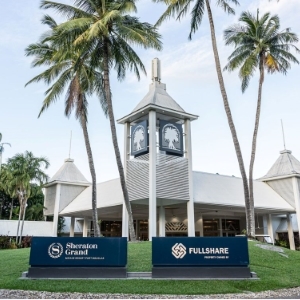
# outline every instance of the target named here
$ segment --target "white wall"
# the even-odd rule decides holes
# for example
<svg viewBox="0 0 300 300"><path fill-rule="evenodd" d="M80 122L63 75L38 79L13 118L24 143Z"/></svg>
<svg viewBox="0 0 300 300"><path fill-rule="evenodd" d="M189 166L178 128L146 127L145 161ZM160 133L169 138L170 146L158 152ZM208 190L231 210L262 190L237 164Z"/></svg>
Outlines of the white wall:
<svg viewBox="0 0 300 300"><path fill-rule="evenodd" d="M50 215L49 216L53 215L54 211L55 198L56 194L56 186L58 185L55 185L45 188L45 192L44 207L47 209L44 209L44 215L46 216Z"/></svg>
<svg viewBox="0 0 300 300"><path fill-rule="evenodd" d="M37 221L25 221L24 224L23 231L22 235L24 236L28 235L29 236L52 236L53 222ZM18 221L16 220L0 220L0 235L16 236L17 230ZM21 222L20 225L21 227Z"/></svg>
<svg viewBox="0 0 300 300"><path fill-rule="evenodd" d="M59 212L60 212L71 202L84 190L88 187L84 186L82 186L72 185L62 184L61 186L60 203L59 208Z"/></svg>

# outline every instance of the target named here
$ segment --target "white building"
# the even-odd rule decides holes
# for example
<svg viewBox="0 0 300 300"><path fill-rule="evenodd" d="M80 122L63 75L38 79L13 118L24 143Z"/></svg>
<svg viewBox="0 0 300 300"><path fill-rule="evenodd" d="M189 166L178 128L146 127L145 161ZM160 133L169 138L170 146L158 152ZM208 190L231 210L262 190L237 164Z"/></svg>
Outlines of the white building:
<svg viewBox="0 0 300 300"><path fill-rule="evenodd" d="M185 112L166 91L166 85L160 82L160 63L156 58L153 62L153 81L147 94L132 112L117 122L124 125L124 167L136 230L138 238L146 240L156 236L234 236L241 233L246 228L245 219L245 208L242 178L192 171L191 122L197 120L198 116ZM269 234L274 240L279 235L288 234L291 249L295 249L294 235L298 235L298 226L300 219L300 200L299 195L300 163L288 150L284 150L266 175L254 183L255 212L256 234ZM91 185L76 167L72 159L67 159L61 168L51 179L45 188L45 215L54 216L53 236L56 236L58 216L70 217L69 231L71 236L78 234L85 236L92 234L92 220ZM101 219L101 233L105 236L128 236L128 217L123 205L123 196L119 179L115 179L97 184L97 203L99 219ZM175 137L168 138L162 127L172 129ZM149 144L146 140L149 135Z"/></svg>

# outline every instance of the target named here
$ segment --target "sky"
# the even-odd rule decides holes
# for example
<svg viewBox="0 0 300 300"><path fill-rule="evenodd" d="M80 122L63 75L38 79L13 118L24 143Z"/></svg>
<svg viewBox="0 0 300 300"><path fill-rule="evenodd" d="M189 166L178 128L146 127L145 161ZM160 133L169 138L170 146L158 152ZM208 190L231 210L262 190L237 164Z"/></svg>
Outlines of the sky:
<svg viewBox="0 0 300 300"><path fill-rule="evenodd" d="M159 28L163 43L163 51L147 50L135 48L146 68L148 74L139 81L129 71L125 80L119 83L113 70L111 74L111 81L115 118L119 119L131 112L147 93L151 82L151 60L157 56L161 61L162 71L162 82L166 84L167 91L186 112L199 115L199 119L192 123L193 170L241 177L218 83L213 56L207 15L205 15L201 26L190 42L188 39L190 21L188 15L180 21L170 19ZM26 82L44 70L31 67L32 57L25 57L24 50L29 44L37 42L40 36L48 28L39 22L44 14L49 14L58 20L64 20L50 10L39 9L40 0L26 1L26 5L20 0L2 2L0 14L0 131L3 136L2 142L11 143L11 147L6 146L3 155L3 162L18 153L32 151L35 156L47 157L51 164L47 172L51 178L69 156L71 131L72 132L71 155L76 165L87 179L91 180L82 130L77 120L72 115L69 119L64 116L64 100L63 96L38 118L39 113L47 86L43 82L25 87ZM286 146L296 158L300 160L300 85L299 81L300 65L293 65L286 76L281 74L266 75L263 88L261 116L257 144L257 151L254 169L254 179L265 175L279 156L279 151L284 149L281 125L281 118L284 126ZM215 24L218 47L221 64L224 67L233 48L224 44L223 31L229 26L237 22L242 11L249 11L253 13L259 8L261 14L267 12L279 15L282 29L289 28L300 36L300 0L282 0L278 1L258 0L241 0L241 5L235 9L237 14L228 16L211 1ZM249 167L252 137L254 125L258 86L258 73L253 77L246 92L242 93L237 72L223 72L228 97L242 152L246 171ZM95 96L89 99L89 113L88 126L98 183L118 177L118 172L110 132L109 120L105 118ZM139 20L154 24L164 11L166 6L147 0L141 0L137 2ZM117 125L118 140L121 153L123 153L123 125ZM72 4L72 0L61 0L61 2ZM295 56L300 60L300 55Z"/></svg>

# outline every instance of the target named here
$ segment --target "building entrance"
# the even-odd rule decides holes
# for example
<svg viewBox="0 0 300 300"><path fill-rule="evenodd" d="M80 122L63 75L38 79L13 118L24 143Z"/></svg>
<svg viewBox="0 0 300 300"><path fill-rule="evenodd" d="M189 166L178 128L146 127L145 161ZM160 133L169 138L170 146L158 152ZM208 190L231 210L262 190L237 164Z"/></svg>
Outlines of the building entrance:
<svg viewBox="0 0 300 300"><path fill-rule="evenodd" d="M204 219L203 222L203 230L204 236L212 236L216 237L219 236L228 237L235 236L239 234L240 234L240 220L236 219L215 218L211 219Z"/></svg>

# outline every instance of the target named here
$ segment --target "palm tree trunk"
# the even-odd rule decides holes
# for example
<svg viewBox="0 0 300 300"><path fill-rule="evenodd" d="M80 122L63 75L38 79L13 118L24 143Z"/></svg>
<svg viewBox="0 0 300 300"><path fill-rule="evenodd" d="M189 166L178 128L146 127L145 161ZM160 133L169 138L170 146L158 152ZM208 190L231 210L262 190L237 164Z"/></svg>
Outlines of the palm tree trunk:
<svg viewBox="0 0 300 300"><path fill-rule="evenodd" d="M11 205L10 212L9 220L13 219L12 218L13 206L13 201L14 201L12 197L11 201Z"/></svg>
<svg viewBox="0 0 300 300"><path fill-rule="evenodd" d="M254 208L254 203L253 182L253 169L255 158L256 150L256 146L258 130L260 117L261 107L262 87L264 79L264 77L263 56L261 56L260 59L260 68L259 66L260 72L259 87L256 114L254 130L252 142L252 147L250 164L249 169L249 185L250 197L250 201Z"/></svg>
<svg viewBox="0 0 300 300"><path fill-rule="evenodd" d="M122 189L125 203L129 218L129 233L131 241L136 241L136 235L135 235L133 219L131 205L129 200L129 196L125 180L124 170L121 159L120 152L118 145L117 138L115 123L113 109L111 96L109 76L108 51L108 47L106 39L104 40L103 63L104 88L105 90L106 99L108 107L108 113L110 122L112 138L115 153L120 179Z"/></svg>
<svg viewBox="0 0 300 300"><path fill-rule="evenodd" d="M20 223L21 218L22 204L22 198L20 199L19 197L19 204L20 202L19 211L18 224L17 228L16 239L16 243L18 244L19 233Z"/></svg>
<svg viewBox="0 0 300 300"><path fill-rule="evenodd" d="M218 79L223 100L224 106L228 121L236 153L243 182L245 203L246 221L246 225L247 235L251 237L255 237L255 229L254 208L250 201L248 185L247 176L245 170L243 159L238 139L235 127L233 121L230 109L226 92L223 78L221 68L216 42L214 24L211 9L209 4L209 0L205 0L208 13L211 32L212 45L213 49L216 67Z"/></svg>
<svg viewBox="0 0 300 300"><path fill-rule="evenodd" d="M1 147L4 147L0 145L0 171L1 173L2 159L2 153L3 149L2 151Z"/></svg>
<svg viewBox="0 0 300 300"><path fill-rule="evenodd" d="M19 241L20 246L22 242L22 238L24 223L26 213L27 203L27 199L24 199L23 210L23 215L21 228L19 240Z"/></svg>
<svg viewBox="0 0 300 300"><path fill-rule="evenodd" d="M86 120L82 117L81 123L83 131L86 148L87 153L88 157L90 171L92 179L92 207L93 215L92 215L94 231L94 236L96 237L100 237L100 232L98 224L97 202L97 191L96 174L94 165L92 152L89 139Z"/></svg>
<svg viewBox="0 0 300 300"><path fill-rule="evenodd" d="M3 207L4 197L1 202L0 213L0 219L2 219L2 213Z"/></svg>

